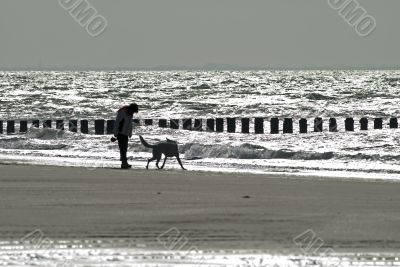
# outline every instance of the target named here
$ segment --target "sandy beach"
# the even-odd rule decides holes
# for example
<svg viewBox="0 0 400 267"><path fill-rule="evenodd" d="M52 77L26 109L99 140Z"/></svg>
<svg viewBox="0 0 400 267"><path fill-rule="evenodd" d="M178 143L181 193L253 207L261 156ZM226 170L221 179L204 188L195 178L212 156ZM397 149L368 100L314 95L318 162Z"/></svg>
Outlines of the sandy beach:
<svg viewBox="0 0 400 267"><path fill-rule="evenodd" d="M331 247L338 251L354 252L395 251L400 248L399 222L400 218L400 183L379 181L346 181L334 179L271 177L263 175L230 174L199 172L102 169L89 170L85 168L11 165L0 165L0 236L2 240L18 240L38 228L51 240L103 240L111 243L115 240L143 245L148 248L163 249L163 245L156 238L170 229L178 229L181 236L187 239L187 243L200 249L259 249L277 252L298 251L298 246L292 241L295 237L310 228L323 242L323 247Z"/></svg>

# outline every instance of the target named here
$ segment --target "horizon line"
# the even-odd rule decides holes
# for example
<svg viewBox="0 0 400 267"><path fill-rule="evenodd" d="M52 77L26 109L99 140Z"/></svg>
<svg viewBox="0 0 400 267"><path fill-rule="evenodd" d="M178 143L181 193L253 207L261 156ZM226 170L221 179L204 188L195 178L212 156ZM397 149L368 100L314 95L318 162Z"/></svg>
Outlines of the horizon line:
<svg viewBox="0 0 400 267"><path fill-rule="evenodd" d="M251 67L213 68L191 67L149 67L127 68L123 67L119 68L115 68L111 67L103 68L83 67L73 68L66 67L42 68L37 67L31 68L0 68L0 72L23 71L64 71L69 72L92 71L316 71L321 70L319 71L352 70L356 71L369 70L373 71L396 70L400 70L400 66L380 66L376 67L289 67L277 67L271 68Z"/></svg>

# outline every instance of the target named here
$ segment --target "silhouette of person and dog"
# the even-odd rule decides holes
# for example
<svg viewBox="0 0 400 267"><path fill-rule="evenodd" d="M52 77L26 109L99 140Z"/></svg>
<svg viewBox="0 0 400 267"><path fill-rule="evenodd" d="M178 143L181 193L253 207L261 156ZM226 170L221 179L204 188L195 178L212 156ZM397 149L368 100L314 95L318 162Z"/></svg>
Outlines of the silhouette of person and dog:
<svg viewBox="0 0 400 267"><path fill-rule="evenodd" d="M128 106L124 106L118 110L115 121L114 130L114 137L110 138L112 142L118 141L118 144L120 152L121 169L128 169L132 167L128 162L127 158L128 144L129 138L133 137L132 136L132 130L133 126L132 123L133 115L139 112L139 106L135 103L133 103ZM147 143L142 136L139 136L141 142L144 147L152 149L152 158L148 159L146 168L147 170L150 162L156 160L156 165L158 169L163 169L166 161L168 157L175 157L183 170L185 170L180 159L179 154L178 146L176 142L172 140L168 139L165 141L161 141L157 143L152 145ZM159 167L159 163L162 157L164 154L164 161L161 167Z"/></svg>

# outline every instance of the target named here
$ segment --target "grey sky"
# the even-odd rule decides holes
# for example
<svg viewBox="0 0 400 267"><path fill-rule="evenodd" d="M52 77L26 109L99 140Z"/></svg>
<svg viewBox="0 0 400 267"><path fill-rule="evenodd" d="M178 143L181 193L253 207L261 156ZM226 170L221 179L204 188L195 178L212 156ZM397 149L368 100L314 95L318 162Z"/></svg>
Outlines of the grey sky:
<svg viewBox="0 0 400 267"><path fill-rule="evenodd" d="M59 5L58 0L0 0L0 69L28 69L35 68L58 69L63 68L74 69L121 69L150 68L161 65L184 66L202 66L209 63L245 66L260 68L340 68L344 67L367 68L398 67L400 60L400 17L397 13L400 9L400 0L357 0L377 20L377 28L369 37L361 37L327 4L327 0L88 0L107 20L109 25L105 32L97 38L92 37Z"/></svg>

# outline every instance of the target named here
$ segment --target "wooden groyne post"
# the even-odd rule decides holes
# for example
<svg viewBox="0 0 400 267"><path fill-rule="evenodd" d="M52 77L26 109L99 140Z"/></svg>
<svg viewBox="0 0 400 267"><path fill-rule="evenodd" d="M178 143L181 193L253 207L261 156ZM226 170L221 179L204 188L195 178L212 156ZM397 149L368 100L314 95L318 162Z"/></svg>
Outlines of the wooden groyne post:
<svg viewBox="0 0 400 267"><path fill-rule="evenodd" d="M346 118L345 121L345 131L354 131L354 119L352 118Z"/></svg>
<svg viewBox="0 0 400 267"><path fill-rule="evenodd" d="M179 119L170 119L170 128L173 129L179 129Z"/></svg>
<svg viewBox="0 0 400 267"><path fill-rule="evenodd" d="M165 119L159 119L158 124L160 128L167 128L167 120Z"/></svg>
<svg viewBox="0 0 400 267"><path fill-rule="evenodd" d="M383 129L383 119L381 118L375 118L374 121L374 129Z"/></svg>
<svg viewBox="0 0 400 267"><path fill-rule="evenodd" d="M397 118L390 118L389 127L392 129L396 128L397 129L399 125L398 126L398 122Z"/></svg>
<svg viewBox="0 0 400 267"><path fill-rule="evenodd" d="M32 123L32 127L37 128L39 128L40 121L38 120L33 120Z"/></svg>
<svg viewBox="0 0 400 267"><path fill-rule="evenodd" d="M192 119L188 118L187 119L183 119L182 125L183 123L183 129L186 130L192 130Z"/></svg>
<svg viewBox="0 0 400 267"><path fill-rule="evenodd" d="M203 120L201 119L195 119L194 122L194 129L192 130L199 131L203 131Z"/></svg>
<svg viewBox="0 0 400 267"><path fill-rule="evenodd" d="M323 119L319 117L318 117L314 119L314 132L323 132Z"/></svg>
<svg viewBox="0 0 400 267"><path fill-rule="evenodd" d="M330 118L329 121L329 132L336 132L338 131L337 126L337 120L334 118Z"/></svg>
<svg viewBox="0 0 400 267"><path fill-rule="evenodd" d="M11 120L9 121L7 121L7 134L10 134L15 133L15 121Z"/></svg>
<svg viewBox="0 0 400 267"><path fill-rule="evenodd" d="M367 130L368 130L368 125L369 123L368 118L364 117L360 119L360 130L364 131Z"/></svg>
<svg viewBox="0 0 400 267"><path fill-rule="evenodd" d="M43 128L52 128L52 121L50 120L44 120L43 123Z"/></svg>
<svg viewBox="0 0 400 267"><path fill-rule="evenodd" d="M293 119L291 118L284 118L283 127L283 133L293 133Z"/></svg>
<svg viewBox="0 0 400 267"><path fill-rule="evenodd" d="M20 127L19 132L22 133L26 133L28 130L28 121L24 120L21 120L20 123Z"/></svg>
<svg viewBox="0 0 400 267"><path fill-rule="evenodd" d="M217 118L215 119L216 125L216 129L215 131L220 133L224 131L224 119L222 118Z"/></svg>
<svg viewBox="0 0 400 267"><path fill-rule="evenodd" d="M230 133L235 133L236 131L236 118L227 118L227 132Z"/></svg>
<svg viewBox="0 0 400 267"><path fill-rule="evenodd" d="M215 120L212 118L208 118L206 121L206 128L208 129L205 129L209 132L214 132L215 128Z"/></svg>
<svg viewBox="0 0 400 267"><path fill-rule="evenodd" d="M89 132L88 127L88 120L81 120L80 123L81 133L86 134L90 133Z"/></svg>
<svg viewBox="0 0 400 267"><path fill-rule="evenodd" d="M109 134L113 134L114 130L115 122L115 120L107 120L106 123L106 133Z"/></svg>
<svg viewBox="0 0 400 267"><path fill-rule="evenodd" d="M278 134L279 132L279 119L277 118L271 118L270 123L270 133L273 134Z"/></svg>
<svg viewBox="0 0 400 267"><path fill-rule="evenodd" d="M241 128L242 126L241 132L245 134L248 134L250 131L250 119L248 118L242 118L241 121Z"/></svg>
<svg viewBox="0 0 400 267"><path fill-rule="evenodd" d="M153 120L151 119L146 119L145 118L144 123L146 126L150 126L153 125Z"/></svg>
<svg viewBox="0 0 400 267"><path fill-rule="evenodd" d="M71 132L75 132L75 134L78 130L78 121L76 120L69 120L69 129Z"/></svg>
<svg viewBox="0 0 400 267"><path fill-rule="evenodd" d="M263 134L264 132L264 118L258 117L259 118L255 118L254 123L255 133L258 134Z"/></svg>
<svg viewBox="0 0 400 267"><path fill-rule="evenodd" d="M308 132L308 128L307 119L303 118L302 117L299 121L299 132L302 133L306 133Z"/></svg>
<svg viewBox="0 0 400 267"><path fill-rule="evenodd" d="M105 127L105 120L103 119L98 119L100 120L95 120L95 135L104 135L105 131L104 125Z"/></svg>
<svg viewBox="0 0 400 267"><path fill-rule="evenodd" d="M56 128L57 130L61 130L64 131L64 121L62 120L56 120Z"/></svg>

